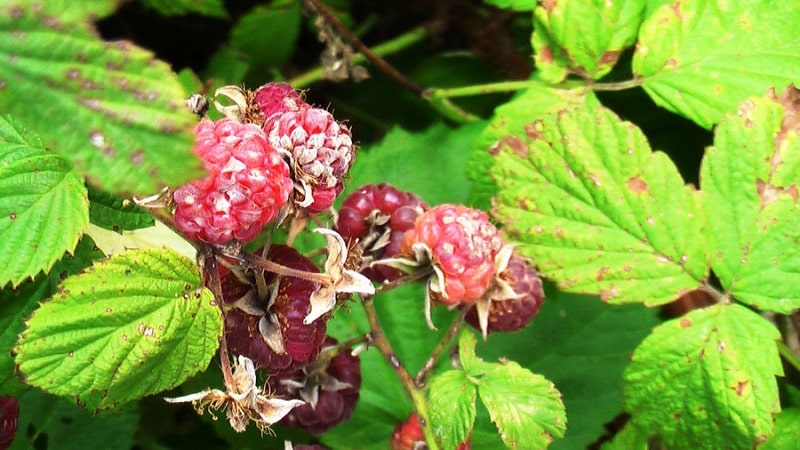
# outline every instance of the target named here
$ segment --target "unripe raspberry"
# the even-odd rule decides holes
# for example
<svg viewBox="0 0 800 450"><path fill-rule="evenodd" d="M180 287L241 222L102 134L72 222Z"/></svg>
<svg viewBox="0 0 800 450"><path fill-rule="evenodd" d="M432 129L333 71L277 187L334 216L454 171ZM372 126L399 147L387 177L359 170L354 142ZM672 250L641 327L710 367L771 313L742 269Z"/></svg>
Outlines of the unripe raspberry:
<svg viewBox="0 0 800 450"><path fill-rule="evenodd" d="M203 119L195 128L195 153L202 158L207 174L205 178L183 185L175 191L173 197L176 203L175 222L179 230L191 240L219 244L235 239L245 243L258 236L264 227L277 216L280 209L287 201L292 188L288 166L279 153L271 147L262 130L255 126L224 118L214 122Z"/></svg>
<svg viewBox="0 0 800 450"><path fill-rule="evenodd" d="M496 227L489 222L488 215L480 210L459 205L443 204L435 207L421 215L416 221L414 228L406 232L401 247L400 255L423 262L427 260L435 271L436 279L429 284L433 298L443 304L452 305L463 303L470 304L482 297L492 283L495 272L494 259L504 243Z"/></svg>
<svg viewBox="0 0 800 450"><path fill-rule="evenodd" d="M544 299L544 293L541 280L536 271L527 265L524 259L518 256L512 256L505 270L499 275L500 279L508 284L515 296L507 299L490 299L489 304L488 319L486 332L495 332L500 331L511 332L519 330L529 323L538 314ZM477 309L473 307L466 314L465 321L476 329L481 330Z"/></svg>
<svg viewBox="0 0 800 450"><path fill-rule="evenodd" d="M271 82L263 85L257 89L254 94L254 101L267 122L273 114L297 110L310 107L306 102L302 100L298 92L287 83Z"/></svg>
<svg viewBox="0 0 800 450"><path fill-rule="evenodd" d="M294 200L297 205L313 213L317 213L328 209L343 189L343 181L353 163L356 151L352 141L350 129L337 122L329 112L323 109L310 107L277 114L264 123L264 128L272 146L288 156L294 180L301 185L302 192L294 194L299 197Z"/></svg>
<svg viewBox="0 0 800 450"><path fill-rule="evenodd" d="M358 402L361 383L360 360L348 351L343 351L335 356L325 365L314 363L296 372L277 374L269 379L269 384L276 394L304 400L306 404L293 409L280 423L289 426L297 426L315 435L322 434L334 426L344 422L350 418ZM335 339L328 337L326 341L326 347L333 347L336 343Z"/></svg>
<svg viewBox="0 0 800 450"><path fill-rule="evenodd" d="M380 282L394 280L404 274L400 270L384 265L368 267L371 261L391 257L398 253L406 231L413 228L416 219L429 207L421 199L412 193L401 191L385 183L377 185L372 184L363 186L346 197L338 214L336 229L348 244L357 241L362 251L363 274L373 280Z"/></svg>
<svg viewBox="0 0 800 450"><path fill-rule="evenodd" d="M14 397L8 396L2 396L0 399L0 450L4 450L9 448L14 440L18 424L19 408L18 400Z"/></svg>

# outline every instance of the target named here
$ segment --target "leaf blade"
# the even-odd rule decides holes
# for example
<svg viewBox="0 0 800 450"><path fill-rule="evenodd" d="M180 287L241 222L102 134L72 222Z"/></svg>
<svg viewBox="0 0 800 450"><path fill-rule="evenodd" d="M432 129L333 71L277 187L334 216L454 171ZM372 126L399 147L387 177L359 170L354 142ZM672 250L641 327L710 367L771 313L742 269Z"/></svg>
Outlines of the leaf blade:
<svg viewBox="0 0 800 450"><path fill-rule="evenodd" d="M476 407L477 389L475 385L468 377L468 373L461 370L451 370L436 376L431 382L429 394L429 418L434 425L434 431L444 448L456 448L461 444L466 441L469 436L476 418Z"/></svg>

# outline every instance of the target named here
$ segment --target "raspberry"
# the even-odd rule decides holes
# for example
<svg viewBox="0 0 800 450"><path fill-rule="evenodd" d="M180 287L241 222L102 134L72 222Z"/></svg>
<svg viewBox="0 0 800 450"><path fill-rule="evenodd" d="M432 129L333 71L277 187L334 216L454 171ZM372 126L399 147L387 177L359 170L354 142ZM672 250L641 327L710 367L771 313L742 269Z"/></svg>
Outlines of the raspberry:
<svg viewBox="0 0 800 450"><path fill-rule="evenodd" d="M287 201L292 188L288 165L270 145L261 129L255 126L224 118L214 122L206 119L198 123L194 130L196 137L194 152L203 159L207 174L206 178L183 185L174 192L176 227L191 240L219 244L235 239L244 242L250 241L259 235L264 226L276 217L280 209Z"/></svg>
<svg viewBox="0 0 800 450"><path fill-rule="evenodd" d="M316 358L323 344L330 314L326 314L309 324L302 322L310 310L310 296L317 287L313 282L295 277L279 277L277 289L270 289L271 298L259 298L257 290L253 284L244 284L231 275L223 278L224 303L236 306L226 313L225 330L228 347L234 354L248 356L258 367L277 371L306 364ZM319 272L317 266L294 249L284 245L272 244L265 258L284 266L308 272ZM267 273L264 280L268 285L276 282L275 274Z"/></svg>
<svg viewBox="0 0 800 450"><path fill-rule="evenodd" d="M541 280L535 270L527 265L524 259L518 256L511 256L506 269L498 276L510 286L516 296L505 299L490 299L486 332L493 332L502 331L511 332L519 330L529 323L538 313L544 299L544 293ZM481 330L477 308L473 307L466 314L465 321L476 329Z"/></svg>
<svg viewBox="0 0 800 450"><path fill-rule="evenodd" d="M377 185L367 185L363 186L346 197L338 214L336 229L349 245L357 241L362 251L362 264L365 268L360 272L374 281L390 281L398 278L404 273L400 270L384 265L368 267L370 262L377 259L390 258L398 253L405 233L414 226L415 219L429 208L421 199L412 193L401 191L385 183Z"/></svg>
<svg viewBox="0 0 800 450"><path fill-rule="evenodd" d="M484 295L493 280L495 272L494 260L503 243L496 227L490 223L487 214L479 210L459 205L442 204L435 207L421 215L416 221L414 228L406 232L401 247L400 255L409 257L419 262L430 262L435 272L435 279L430 280L429 285L433 299L447 305L468 304L472 303Z"/></svg>
<svg viewBox="0 0 800 450"><path fill-rule="evenodd" d="M19 408L18 400L14 397L8 396L2 396L0 399L0 450L4 450L9 448L14 440L18 424Z"/></svg>
<svg viewBox="0 0 800 450"><path fill-rule="evenodd" d="M288 426L297 426L315 435L320 435L339 423L344 422L350 418L358 402L361 383L360 359L346 350L341 352L328 361L321 357L318 361L295 372L279 374L270 378L269 383L276 394L302 399L308 403L295 408L281 420L281 424ZM329 336L325 342L326 348L334 347L337 341Z"/></svg>
<svg viewBox="0 0 800 450"><path fill-rule="evenodd" d="M296 90L286 83L275 83L271 82L263 85L257 89L254 94L254 101L267 122L273 114L289 111L294 111L311 106L302 100Z"/></svg>
<svg viewBox="0 0 800 450"><path fill-rule="evenodd" d="M413 450L426 449L427 447L418 417L415 413L411 413L405 422L397 424L392 435L390 445L390 450ZM458 446L456 450L470 450L470 438L468 437L466 441Z"/></svg>
<svg viewBox="0 0 800 450"><path fill-rule="evenodd" d="M309 107L277 114L263 124L271 145L289 157L294 180L300 185L302 191L294 201L300 207L314 213L321 212L329 208L343 189L343 180L352 165L356 150L352 142L351 133L349 129L336 121L330 113L324 109Z"/></svg>

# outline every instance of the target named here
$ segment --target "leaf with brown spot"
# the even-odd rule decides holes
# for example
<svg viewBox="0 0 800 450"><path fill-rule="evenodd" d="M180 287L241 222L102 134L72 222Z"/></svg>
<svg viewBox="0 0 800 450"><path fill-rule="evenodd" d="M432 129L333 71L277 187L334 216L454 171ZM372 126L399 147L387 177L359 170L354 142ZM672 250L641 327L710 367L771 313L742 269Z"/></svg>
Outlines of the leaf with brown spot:
<svg viewBox="0 0 800 450"><path fill-rule="evenodd" d="M785 313L800 307L800 292L795 288L800 282L800 250L796 243L800 238L800 208L796 183L800 178L800 125L796 118L799 112L794 86L777 96L769 92L766 97L747 99L737 113L727 115L716 129L714 146L707 149L701 168L701 192L707 216L716 219L709 222L708 246L712 267L723 285L739 300L762 309Z"/></svg>
<svg viewBox="0 0 800 450"><path fill-rule="evenodd" d="M642 302L649 305L664 304L699 286L709 271L703 241L704 221L692 187L685 185L673 164L665 154L651 150L643 134L632 124L624 122L590 96L582 103L573 104L543 118L541 138L527 141L527 154L521 155L518 147L505 149L498 154L490 171L499 188L495 203L495 214L507 233L522 244L518 250L532 258L542 274L558 282L560 287L571 292L597 294L610 303Z"/></svg>
<svg viewBox="0 0 800 450"><path fill-rule="evenodd" d="M690 311L684 318L670 320L659 326L637 348L625 373L625 408L632 416L632 423L647 433L660 435L668 448L752 448L765 437L773 434L773 415L781 411L775 375L782 375L783 371L776 344L781 335L770 322L741 305L727 304Z"/></svg>

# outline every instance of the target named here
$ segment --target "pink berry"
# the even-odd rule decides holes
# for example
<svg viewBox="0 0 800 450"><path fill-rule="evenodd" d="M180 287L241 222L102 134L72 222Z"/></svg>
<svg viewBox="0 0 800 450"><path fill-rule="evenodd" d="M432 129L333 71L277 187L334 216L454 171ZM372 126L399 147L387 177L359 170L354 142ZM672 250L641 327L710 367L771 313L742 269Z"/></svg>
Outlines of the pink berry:
<svg viewBox="0 0 800 450"><path fill-rule="evenodd" d="M428 207L421 199L412 193L401 191L385 183L377 185L367 185L363 186L346 197L338 214L336 229L348 243L357 242L362 251L363 264L365 268L360 272L372 280L380 282L398 279L404 272L386 265L368 266L371 261L395 256L399 251L405 232L412 228L416 220Z"/></svg>
<svg viewBox="0 0 800 450"><path fill-rule="evenodd" d="M511 332L519 330L529 323L538 313L544 300L544 293L541 280L536 271L527 265L524 259L518 256L511 256L507 268L499 275L512 289L518 297L499 300L490 300L487 332L496 332L500 331ZM465 321L476 329L480 329L477 310L473 306L465 316Z"/></svg>
<svg viewBox="0 0 800 450"><path fill-rule="evenodd" d="M254 101L263 115L265 120L269 120L270 117L277 113L282 113L288 111L295 111L304 108L310 107L306 102L302 100L298 92L287 83L279 83L271 82L263 85L257 89L254 94Z"/></svg>
<svg viewBox="0 0 800 450"><path fill-rule="evenodd" d="M294 408L280 423L284 425L299 427L315 435L320 435L336 425L344 422L350 418L358 402L361 383L360 361L358 357L345 350L335 356L324 364L320 364L321 360L311 364L298 371L278 374L269 379L269 384L276 394L304 400L307 404ZM333 347L337 341L329 336L325 343L326 347Z"/></svg>
<svg viewBox="0 0 800 450"><path fill-rule="evenodd" d="M296 194L295 204L313 213L321 212L329 208L343 189L343 181L353 163L356 151L349 129L335 120L333 116L324 109L309 107L277 114L264 123L264 127L271 145L289 157L294 180L301 185L303 191Z"/></svg>
<svg viewBox="0 0 800 450"><path fill-rule="evenodd" d="M402 242L400 255L416 259L427 259L434 269L437 280L430 284L433 298L446 305L469 304L482 297L492 283L495 272L494 259L504 243L496 227L489 222L488 215L480 210L459 205L443 204L430 209L418 218L413 229L407 231Z"/></svg>
<svg viewBox="0 0 800 450"><path fill-rule="evenodd" d="M0 450L4 450L9 448L14 440L18 424L19 408L18 400L14 397L8 396L2 396L0 399Z"/></svg>
<svg viewBox="0 0 800 450"><path fill-rule="evenodd" d="M243 124L226 118L214 122L203 119L195 128L195 153L202 158L207 174L205 178L183 185L174 192L176 226L190 240L219 244L235 239L245 243L258 236L264 227L277 216L280 209L288 200L292 187L288 166L279 153L271 147L262 130L255 125Z"/></svg>

